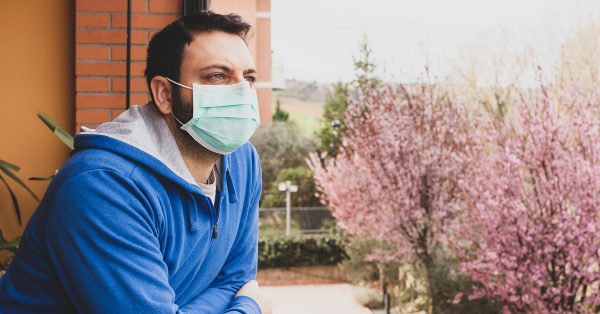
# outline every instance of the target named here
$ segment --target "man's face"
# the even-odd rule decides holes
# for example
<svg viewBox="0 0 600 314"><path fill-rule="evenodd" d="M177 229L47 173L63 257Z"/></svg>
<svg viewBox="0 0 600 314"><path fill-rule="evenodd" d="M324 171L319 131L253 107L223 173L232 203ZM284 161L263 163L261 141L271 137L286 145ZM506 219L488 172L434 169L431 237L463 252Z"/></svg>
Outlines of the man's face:
<svg viewBox="0 0 600 314"><path fill-rule="evenodd" d="M244 42L239 36L219 31L206 32L195 35L193 41L185 47L180 69L179 83L190 86L194 83L209 85L227 85L239 83L243 80L248 80L252 87L257 79L252 57L248 48ZM184 124L193 117L192 90L186 89L173 84L173 112Z"/></svg>

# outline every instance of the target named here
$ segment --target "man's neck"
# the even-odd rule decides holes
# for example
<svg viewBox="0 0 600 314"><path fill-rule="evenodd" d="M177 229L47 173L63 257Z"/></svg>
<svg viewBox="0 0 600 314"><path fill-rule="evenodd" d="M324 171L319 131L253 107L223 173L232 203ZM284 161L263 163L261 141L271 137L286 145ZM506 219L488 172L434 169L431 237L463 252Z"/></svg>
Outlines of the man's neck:
<svg viewBox="0 0 600 314"><path fill-rule="evenodd" d="M180 129L178 124L171 115L165 115L164 118L170 130L174 137L183 159L190 172L197 183L206 183L210 175L216 161L221 155L208 150L197 142L186 132Z"/></svg>

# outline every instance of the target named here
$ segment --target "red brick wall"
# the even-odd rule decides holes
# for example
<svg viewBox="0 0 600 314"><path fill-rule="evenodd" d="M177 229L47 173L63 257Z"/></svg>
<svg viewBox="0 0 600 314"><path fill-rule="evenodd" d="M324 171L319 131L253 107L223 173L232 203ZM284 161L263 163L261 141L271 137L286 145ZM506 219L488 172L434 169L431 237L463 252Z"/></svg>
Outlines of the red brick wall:
<svg viewBox="0 0 600 314"><path fill-rule="evenodd" d="M76 6L76 118L76 132L83 125L94 127L103 122L109 121L126 109L126 47L127 25L127 0L76 0ZM147 43L153 34L172 21L178 18L181 10L181 0L132 0L131 45L131 105L144 105L149 98L143 74L145 63Z"/></svg>

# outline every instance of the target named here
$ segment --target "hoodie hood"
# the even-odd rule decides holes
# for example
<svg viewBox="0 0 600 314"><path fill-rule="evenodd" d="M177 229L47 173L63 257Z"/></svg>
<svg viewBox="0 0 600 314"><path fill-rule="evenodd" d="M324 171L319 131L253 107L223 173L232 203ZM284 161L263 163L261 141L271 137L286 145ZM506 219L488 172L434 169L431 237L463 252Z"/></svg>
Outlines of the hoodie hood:
<svg viewBox="0 0 600 314"><path fill-rule="evenodd" d="M200 192L201 188L195 180L186 165L174 138L163 116L151 102L143 106L133 106L112 121L104 123L94 129L82 127L80 132L75 137L75 148L74 153L85 148L101 148L126 157L140 163L167 178L179 183L183 187L192 192ZM222 184L226 182L230 202L234 202L237 198L229 171L231 155L222 155L215 163L214 171L218 190L222 191ZM119 141L109 145L106 140L96 141L98 136L107 137ZM122 146L123 143L136 149L127 149Z"/></svg>

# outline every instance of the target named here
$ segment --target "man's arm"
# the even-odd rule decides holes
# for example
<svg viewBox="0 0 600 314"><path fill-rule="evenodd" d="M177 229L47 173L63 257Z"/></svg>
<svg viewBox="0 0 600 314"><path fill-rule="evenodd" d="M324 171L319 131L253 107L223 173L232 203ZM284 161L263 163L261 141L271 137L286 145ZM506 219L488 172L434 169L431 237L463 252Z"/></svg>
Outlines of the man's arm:
<svg viewBox="0 0 600 314"><path fill-rule="evenodd" d="M261 310L257 302L248 296L235 296L243 285L256 277L258 260L258 222L259 214L258 209L260 197L262 190L262 177L260 166L256 166L258 173L248 206L248 214L238 234L222 269L218 275L205 291L192 301L181 307L184 312L220 314L224 312L228 314L260 314ZM260 163L256 157L255 162Z"/></svg>
<svg viewBox="0 0 600 314"><path fill-rule="evenodd" d="M86 313L181 313L174 302L175 294L169 284L167 267L162 258L152 215L143 196L131 179L111 170L92 170L77 175L69 179L60 188L49 206L52 206L48 219L46 234L48 251L55 270L64 288L77 312Z"/></svg>

